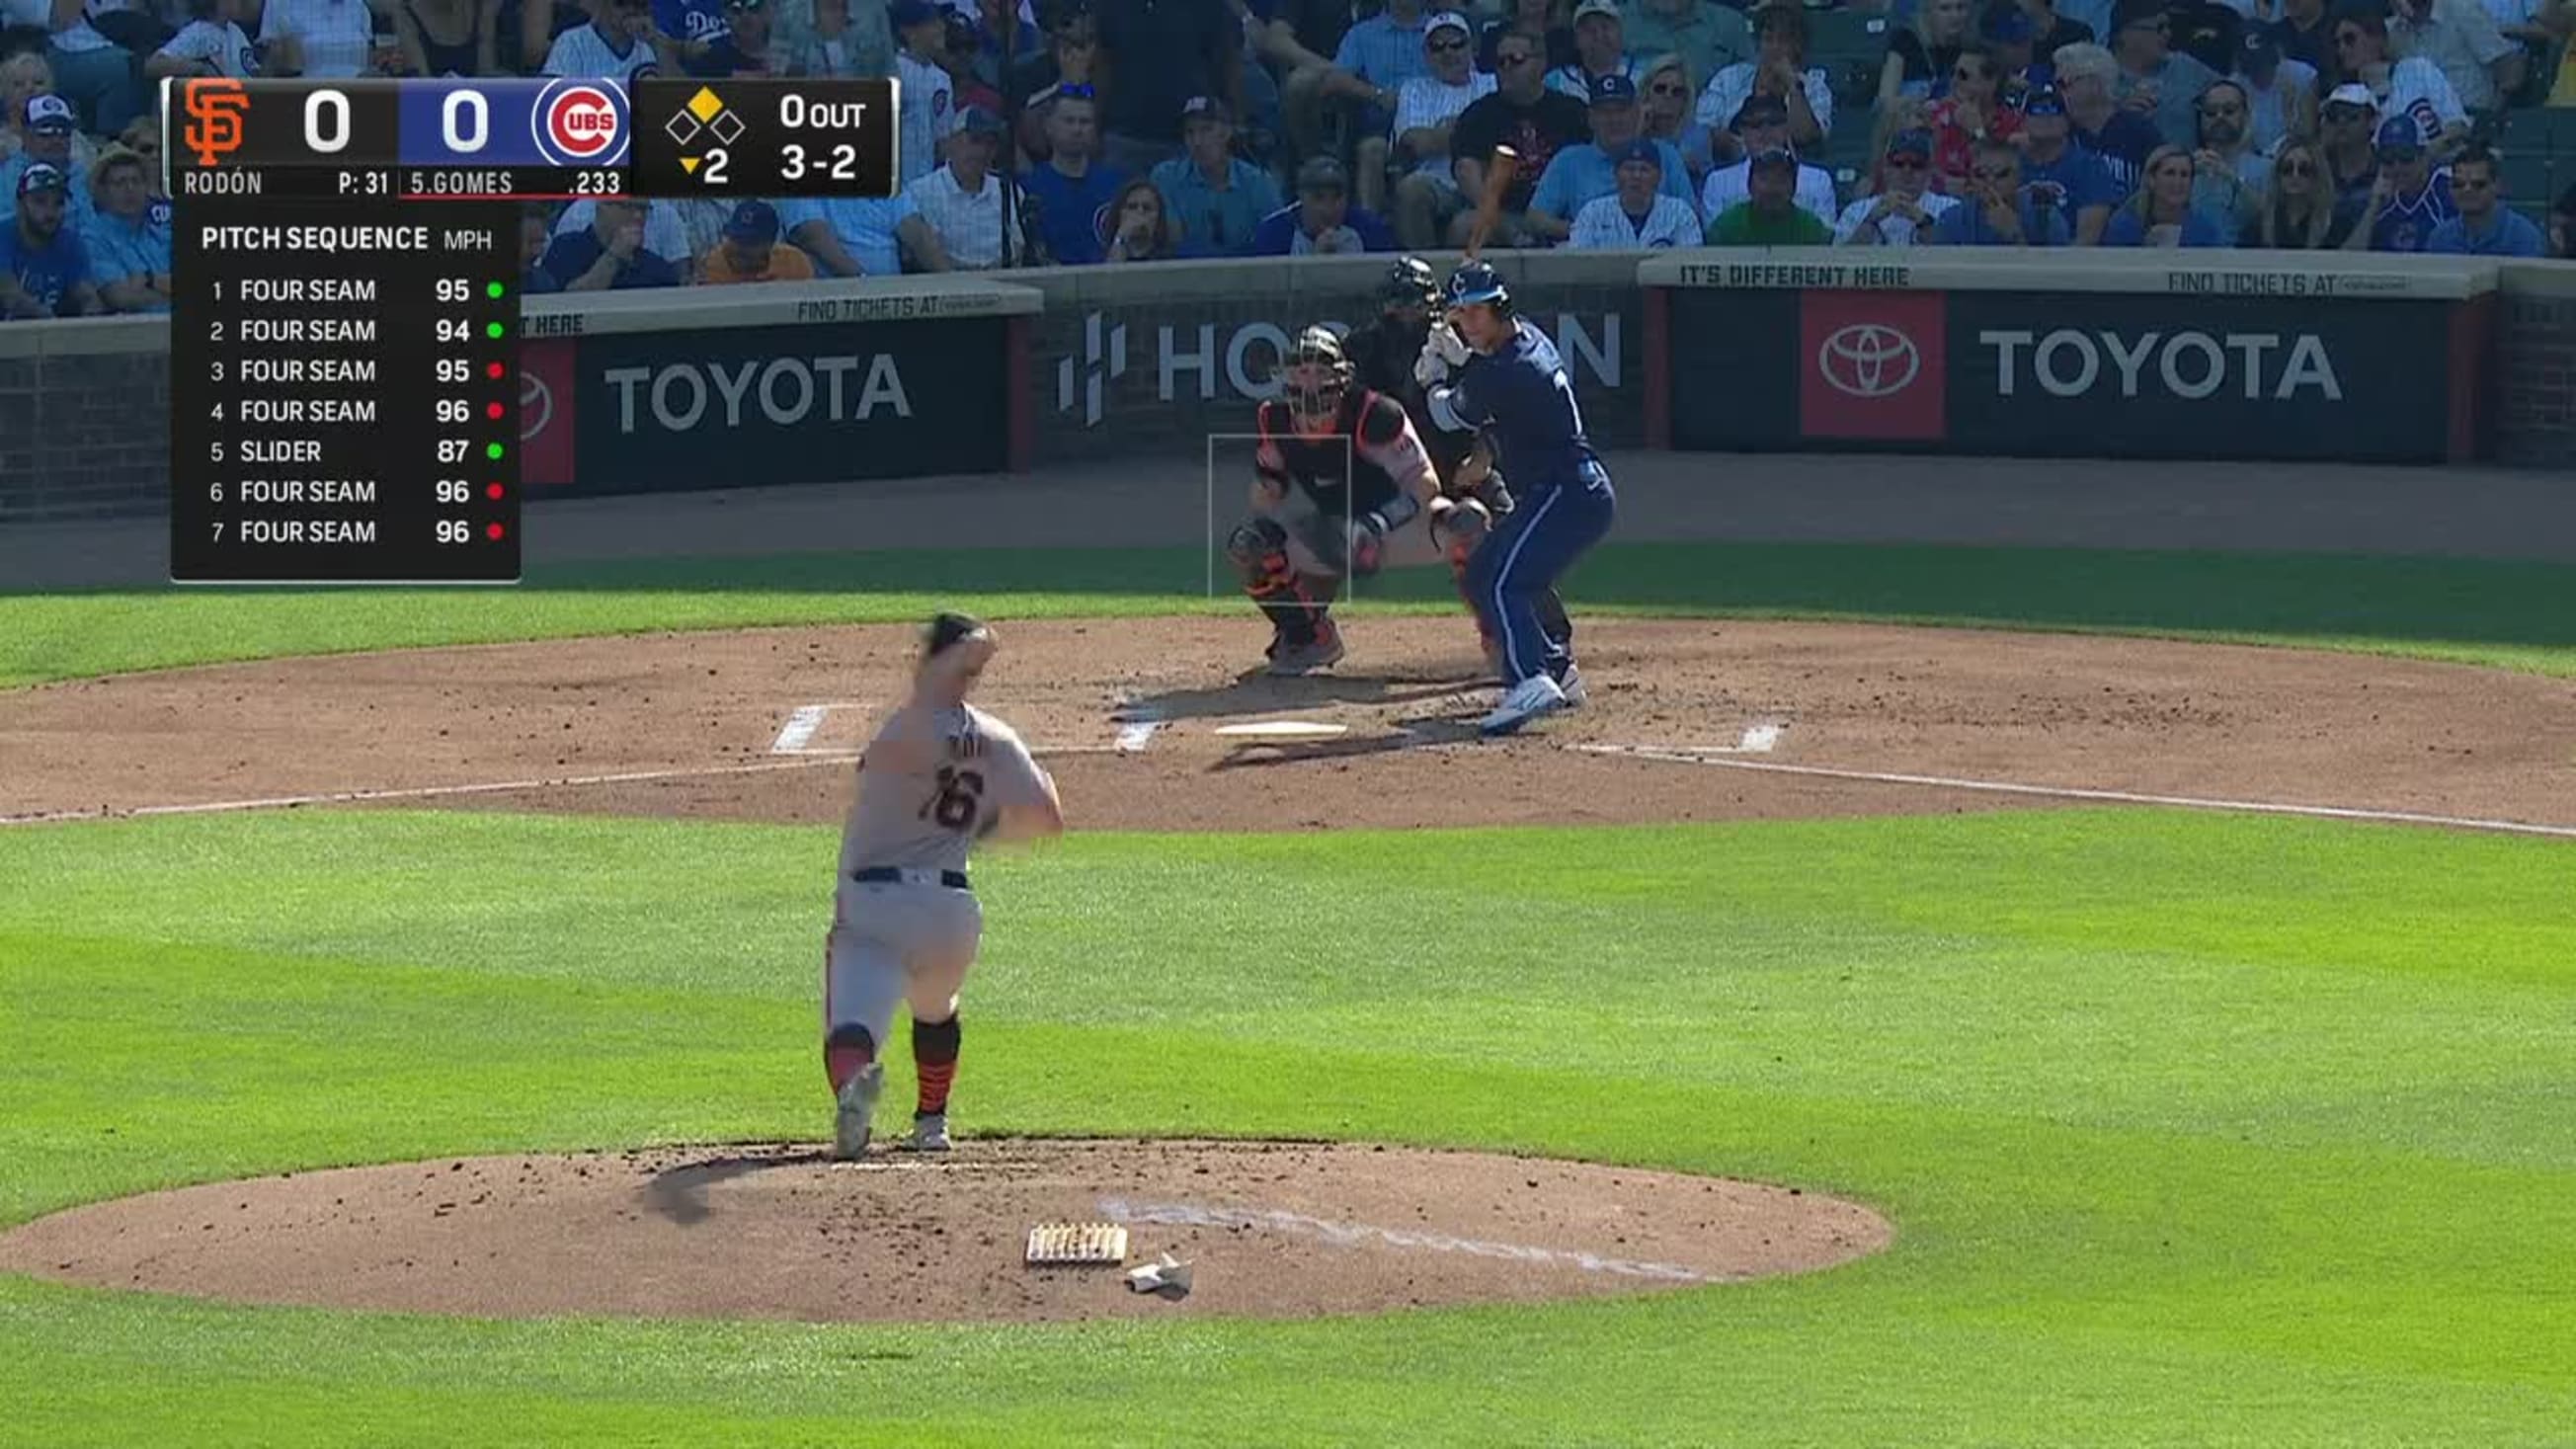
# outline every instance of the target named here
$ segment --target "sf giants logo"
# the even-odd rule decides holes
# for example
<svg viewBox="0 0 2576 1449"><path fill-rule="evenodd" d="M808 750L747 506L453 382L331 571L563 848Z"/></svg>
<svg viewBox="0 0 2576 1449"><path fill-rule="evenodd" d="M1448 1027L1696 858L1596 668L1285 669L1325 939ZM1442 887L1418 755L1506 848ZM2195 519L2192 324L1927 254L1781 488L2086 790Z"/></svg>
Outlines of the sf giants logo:
<svg viewBox="0 0 2576 1449"><path fill-rule="evenodd" d="M199 166L215 166L219 159L240 149L243 141L243 118L251 103L242 80L230 78L192 79L186 86L184 108L188 119L183 131L183 143L197 158Z"/></svg>

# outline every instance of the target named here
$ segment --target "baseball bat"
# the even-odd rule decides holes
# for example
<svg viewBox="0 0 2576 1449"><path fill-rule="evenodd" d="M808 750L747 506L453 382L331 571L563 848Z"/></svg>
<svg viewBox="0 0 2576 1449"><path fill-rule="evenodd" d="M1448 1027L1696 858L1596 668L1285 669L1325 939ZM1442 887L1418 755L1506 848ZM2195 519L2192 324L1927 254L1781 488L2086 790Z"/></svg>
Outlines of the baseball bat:
<svg viewBox="0 0 2576 1449"><path fill-rule="evenodd" d="M1511 185L1521 158L1515 150L1507 146L1497 145L1485 170L1483 190L1464 254L1467 259L1474 260L1499 221L1504 197Z"/></svg>

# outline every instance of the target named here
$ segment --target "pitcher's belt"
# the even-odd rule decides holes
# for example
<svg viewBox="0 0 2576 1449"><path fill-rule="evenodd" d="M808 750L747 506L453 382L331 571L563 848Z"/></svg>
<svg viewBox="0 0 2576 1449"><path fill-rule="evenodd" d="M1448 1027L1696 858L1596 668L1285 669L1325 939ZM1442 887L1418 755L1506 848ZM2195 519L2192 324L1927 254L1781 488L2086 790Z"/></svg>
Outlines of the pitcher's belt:
<svg viewBox="0 0 2576 1449"><path fill-rule="evenodd" d="M965 890L970 888L968 876L964 872L895 868L868 868L852 872L851 879L859 883L902 883Z"/></svg>

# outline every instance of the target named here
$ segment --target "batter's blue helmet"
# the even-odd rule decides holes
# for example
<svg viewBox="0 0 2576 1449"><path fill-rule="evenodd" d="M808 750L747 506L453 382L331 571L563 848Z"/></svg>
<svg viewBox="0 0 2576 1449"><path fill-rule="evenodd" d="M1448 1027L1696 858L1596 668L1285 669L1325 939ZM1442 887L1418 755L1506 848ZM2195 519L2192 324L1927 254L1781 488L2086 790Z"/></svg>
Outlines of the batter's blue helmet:
<svg viewBox="0 0 2576 1449"><path fill-rule="evenodd" d="M1480 304L1504 307L1510 304L1509 293L1500 275L1493 267L1480 261L1470 261L1462 264L1451 273L1445 288L1446 303L1451 308Z"/></svg>

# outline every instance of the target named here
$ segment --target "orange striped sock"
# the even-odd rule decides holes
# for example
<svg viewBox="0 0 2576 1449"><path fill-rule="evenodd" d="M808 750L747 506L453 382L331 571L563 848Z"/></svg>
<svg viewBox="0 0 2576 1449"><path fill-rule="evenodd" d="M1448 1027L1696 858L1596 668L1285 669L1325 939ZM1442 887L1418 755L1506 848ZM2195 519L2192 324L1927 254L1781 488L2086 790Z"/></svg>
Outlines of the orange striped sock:
<svg viewBox="0 0 2576 1449"><path fill-rule="evenodd" d="M919 1082L919 1104L916 1115L944 1114L958 1063L954 1059L942 1062L917 1062Z"/></svg>

